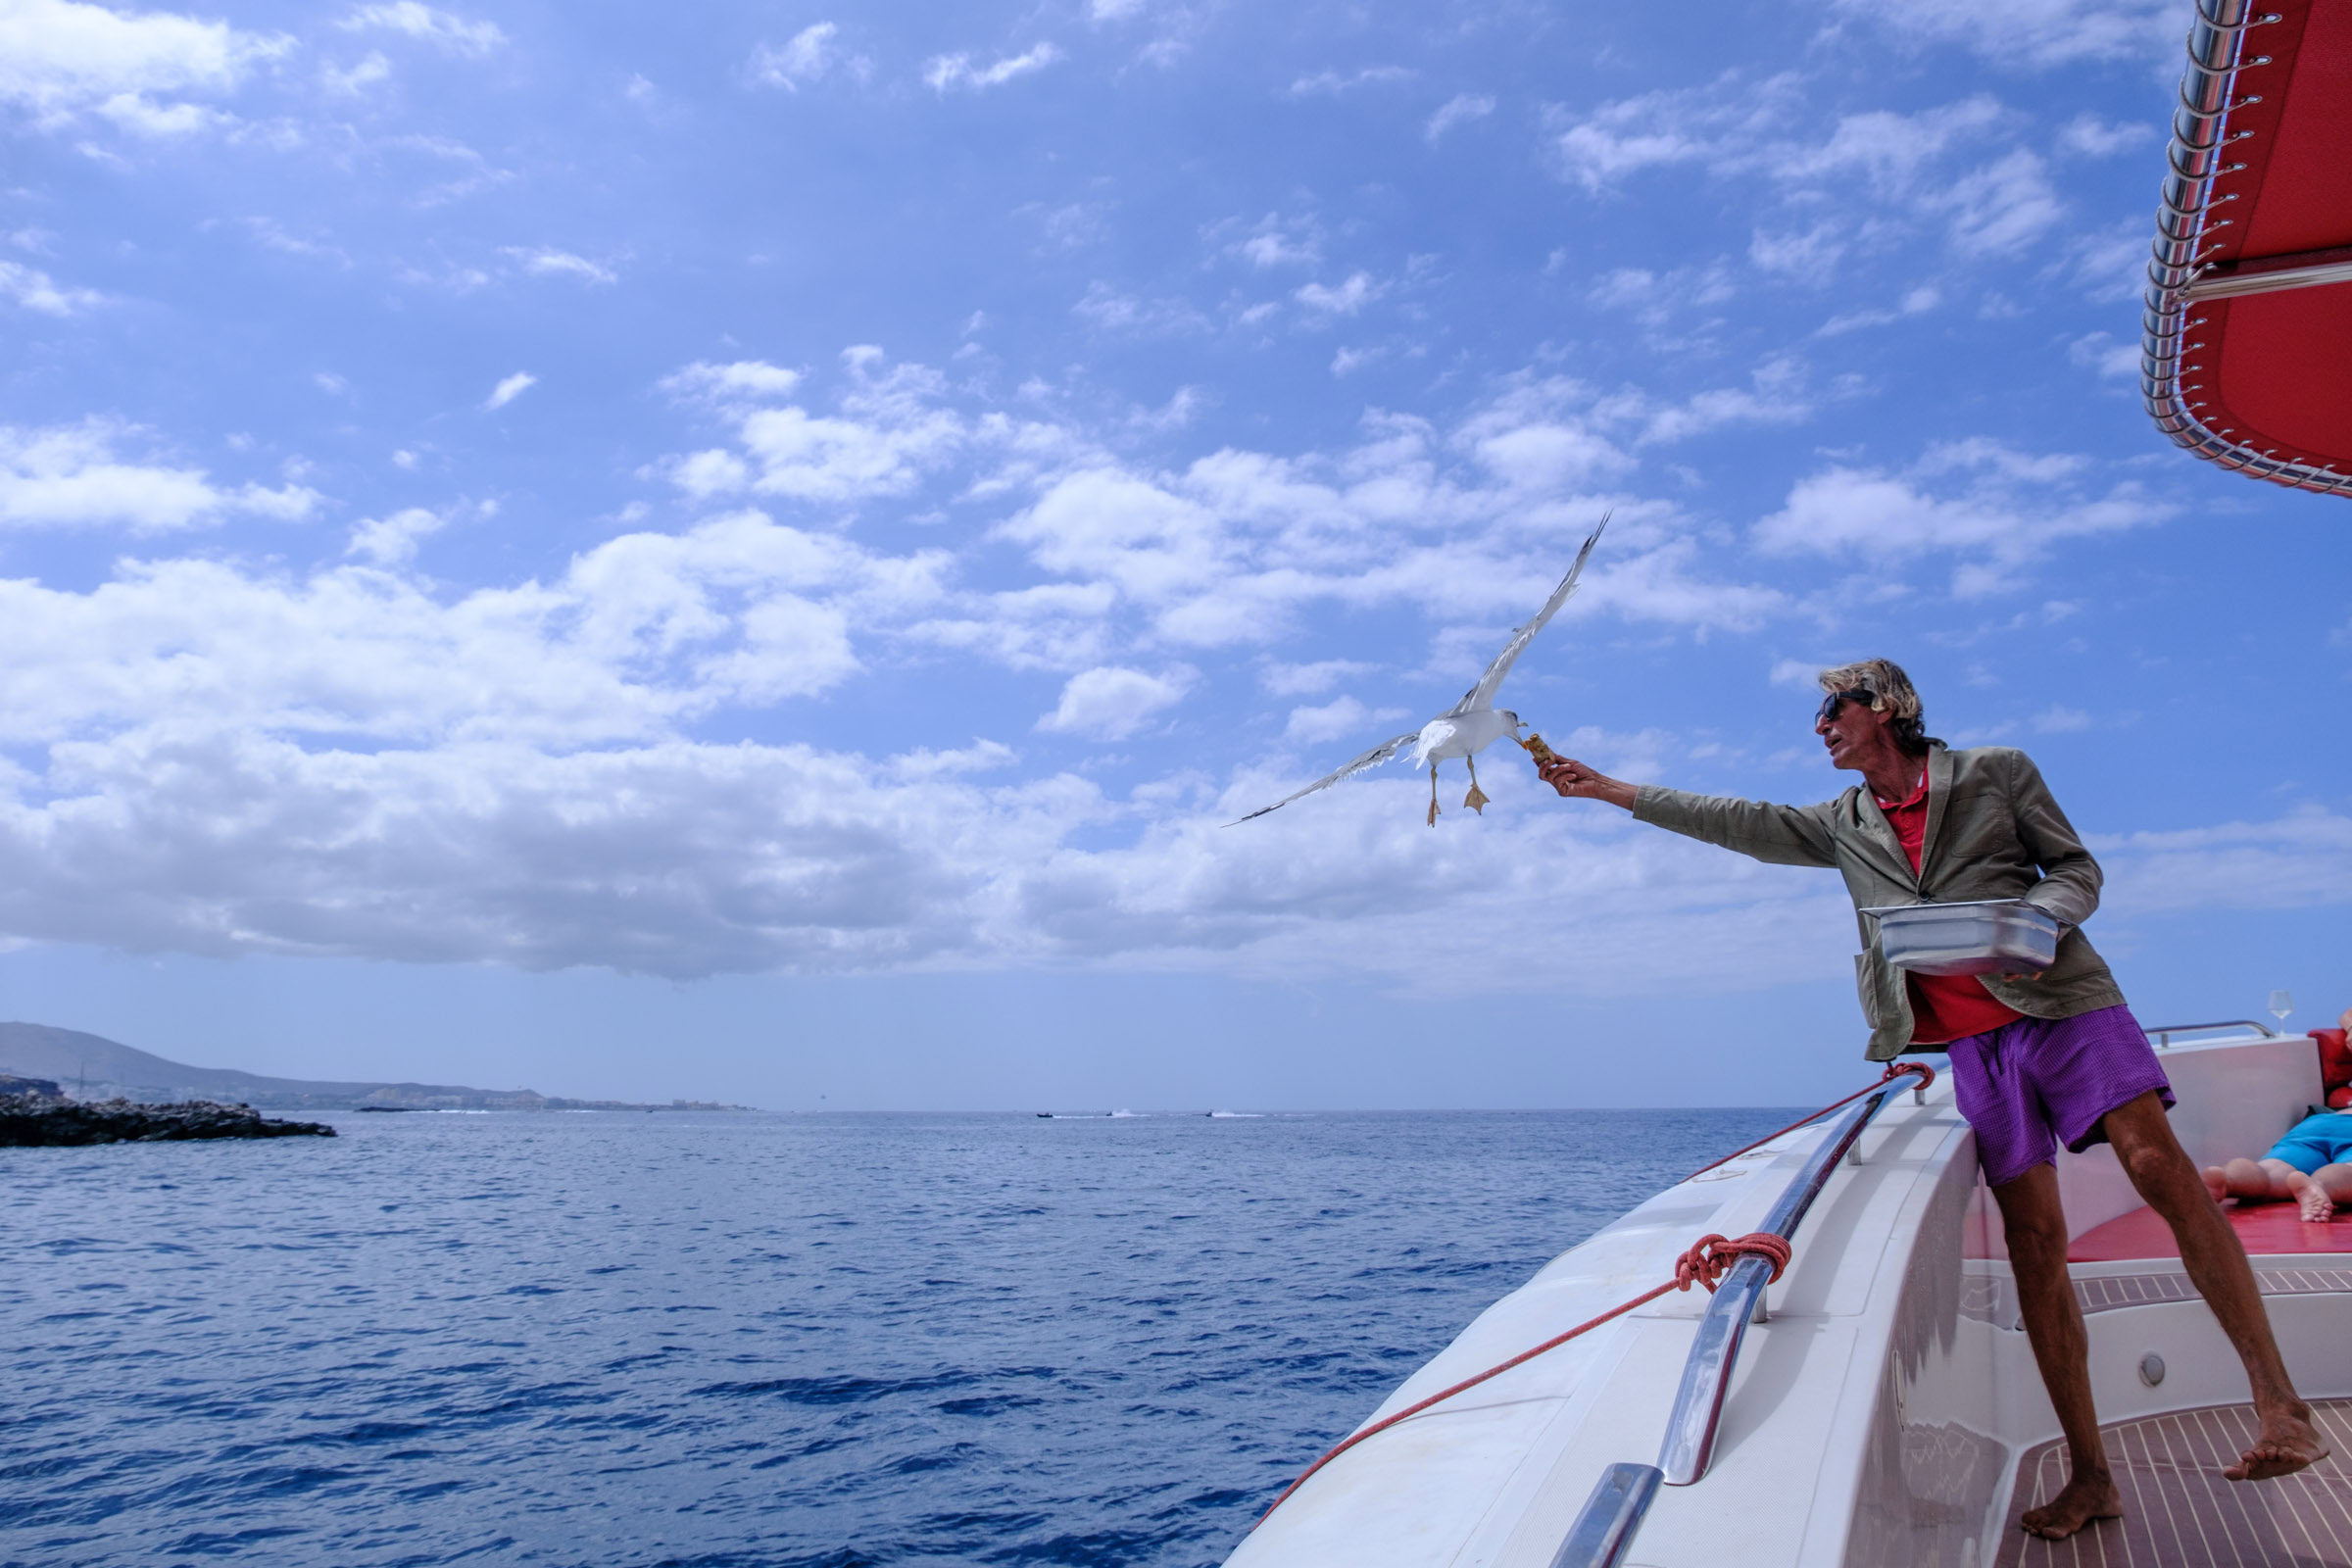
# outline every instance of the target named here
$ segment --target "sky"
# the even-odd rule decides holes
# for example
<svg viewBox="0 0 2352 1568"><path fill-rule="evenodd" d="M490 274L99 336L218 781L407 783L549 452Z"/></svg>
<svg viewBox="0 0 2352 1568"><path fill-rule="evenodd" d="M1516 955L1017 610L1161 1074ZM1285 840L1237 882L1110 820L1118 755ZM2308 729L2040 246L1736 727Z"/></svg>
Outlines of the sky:
<svg viewBox="0 0 2352 1568"><path fill-rule="evenodd" d="M1912 671L1939 737L2028 749L2110 877L2090 931L2148 1024L2247 1016L2288 987L2306 1028L2352 1004L2352 619L2345 503L2263 486L2188 459L2152 430L2136 398L2137 301L2187 7L2135 0L1795 0L1791 5L1223 4L1208 0L707 5L691 19L616 4L242 3L184 11L0 0L0 1015L86 1029L200 1064L805 1109L1805 1104L1862 1081L1851 918L1835 873L1759 865L1547 793L1510 748L1488 753L1483 815L1399 763L1241 826L1224 825L1450 704L1611 512L1584 589L1519 662L1502 698L1559 750L1632 780L1801 803L1842 790L1809 729L1820 664L1881 654Z"/></svg>

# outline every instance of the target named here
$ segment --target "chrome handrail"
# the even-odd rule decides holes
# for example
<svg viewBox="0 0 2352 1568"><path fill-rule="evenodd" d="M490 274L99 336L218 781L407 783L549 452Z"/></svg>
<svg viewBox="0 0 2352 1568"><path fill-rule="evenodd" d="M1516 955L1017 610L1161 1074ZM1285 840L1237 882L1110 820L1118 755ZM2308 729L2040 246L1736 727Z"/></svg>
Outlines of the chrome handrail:
<svg viewBox="0 0 2352 1568"><path fill-rule="evenodd" d="M2288 1038L2281 1031L2253 1019L2241 1018L2205 1023L2143 1028L2143 1033L2152 1039L2160 1049L2169 1048L2171 1035L2228 1028L2248 1027L2267 1038Z"/></svg>
<svg viewBox="0 0 2352 1568"><path fill-rule="evenodd" d="M1552 1561L1552 1568L1618 1568L1661 1485L1688 1486L1703 1477L1711 1459L1724 1401L1747 1324L1762 1319L1765 1289L1773 1276L1770 1261L1752 1254L1740 1257L1725 1275L1701 1320L1685 1367L1656 1466L1619 1463L1603 1473ZM1902 1083L1890 1080L1844 1111L1787 1184L1758 1231L1790 1240L1838 1163L1856 1148L1861 1132Z"/></svg>

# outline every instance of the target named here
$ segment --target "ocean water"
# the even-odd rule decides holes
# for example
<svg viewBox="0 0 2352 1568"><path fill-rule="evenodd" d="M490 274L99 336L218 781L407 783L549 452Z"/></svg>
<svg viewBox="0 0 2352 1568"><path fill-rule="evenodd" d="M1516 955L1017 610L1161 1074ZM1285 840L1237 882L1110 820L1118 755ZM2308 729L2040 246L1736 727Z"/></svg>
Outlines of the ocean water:
<svg viewBox="0 0 2352 1568"><path fill-rule="evenodd" d="M1630 1205L1794 1112L1714 1111L1097 1117L621 1114L345 1115L340 1139L0 1151L0 1342L9 1359L0 1442L0 1563L556 1564L854 1568L869 1564L1210 1564L1220 1561L1286 1482L1487 1304Z"/></svg>

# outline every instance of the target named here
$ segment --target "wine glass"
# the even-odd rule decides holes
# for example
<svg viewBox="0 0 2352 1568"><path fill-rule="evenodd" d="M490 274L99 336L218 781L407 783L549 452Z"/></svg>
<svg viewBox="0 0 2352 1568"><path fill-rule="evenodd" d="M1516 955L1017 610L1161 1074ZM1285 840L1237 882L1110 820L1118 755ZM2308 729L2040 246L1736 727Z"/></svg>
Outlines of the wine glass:
<svg viewBox="0 0 2352 1568"><path fill-rule="evenodd" d="M2283 1024L2284 1020L2293 1010L2293 1001L2290 991L2281 989L2270 991L2267 1009Z"/></svg>

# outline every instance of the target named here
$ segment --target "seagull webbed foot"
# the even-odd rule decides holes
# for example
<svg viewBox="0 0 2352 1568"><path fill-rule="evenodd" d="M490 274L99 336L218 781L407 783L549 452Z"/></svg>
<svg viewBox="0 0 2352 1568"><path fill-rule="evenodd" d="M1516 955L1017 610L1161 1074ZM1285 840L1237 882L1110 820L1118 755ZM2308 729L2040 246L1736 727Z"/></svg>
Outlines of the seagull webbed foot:
<svg viewBox="0 0 2352 1568"><path fill-rule="evenodd" d="M1483 815L1483 807L1490 802L1490 798L1474 782L1464 801L1464 807Z"/></svg>

